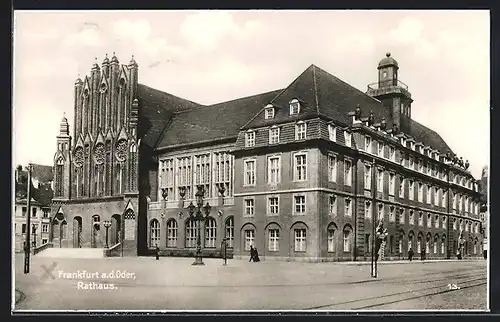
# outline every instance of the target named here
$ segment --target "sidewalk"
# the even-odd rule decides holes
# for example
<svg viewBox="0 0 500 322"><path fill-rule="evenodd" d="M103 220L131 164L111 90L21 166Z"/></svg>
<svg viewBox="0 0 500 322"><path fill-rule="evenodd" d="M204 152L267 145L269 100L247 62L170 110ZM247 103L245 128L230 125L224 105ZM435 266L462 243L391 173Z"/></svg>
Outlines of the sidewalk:
<svg viewBox="0 0 500 322"><path fill-rule="evenodd" d="M432 259L421 261L420 259L416 259L412 261L406 260L393 260L377 261L377 265L403 264L417 264L432 263L455 262L467 262L486 261L481 258L473 258L471 259L464 259L460 260L456 259ZM371 265L371 261L348 261L346 262L331 262L333 263L343 265L351 265L358 266L367 265Z"/></svg>

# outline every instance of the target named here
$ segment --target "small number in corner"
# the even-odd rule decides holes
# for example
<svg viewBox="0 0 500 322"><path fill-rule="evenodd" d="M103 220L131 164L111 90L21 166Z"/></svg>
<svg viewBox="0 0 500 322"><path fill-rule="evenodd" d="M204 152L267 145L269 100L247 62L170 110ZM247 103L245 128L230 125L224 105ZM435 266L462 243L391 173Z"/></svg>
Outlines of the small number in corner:
<svg viewBox="0 0 500 322"><path fill-rule="evenodd" d="M458 290L461 288L457 286L457 284L448 284L448 290Z"/></svg>

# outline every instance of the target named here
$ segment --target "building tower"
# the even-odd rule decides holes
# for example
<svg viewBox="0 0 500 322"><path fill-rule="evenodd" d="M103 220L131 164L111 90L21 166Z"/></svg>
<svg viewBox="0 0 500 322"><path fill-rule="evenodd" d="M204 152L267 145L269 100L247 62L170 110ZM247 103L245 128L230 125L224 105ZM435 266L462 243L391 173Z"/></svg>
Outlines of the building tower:
<svg viewBox="0 0 500 322"><path fill-rule="evenodd" d="M54 160L55 186L54 197L60 199L69 199L70 193L71 193L69 184L70 180L71 148L71 137L69 134L69 125L66 117L63 117L60 124L59 134L57 137L57 152L55 153Z"/></svg>
<svg viewBox="0 0 500 322"><path fill-rule="evenodd" d="M388 109L392 118L392 123L396 125L400 130L409 131L411 115L411 104L413 101L407 85L402 82L398 79L398 73L399 67L397 61L393 58L392 58L390 53L387 53L385 57L378 63L378 82L368 85L367 94L381 101L384 108Z"/></svg>

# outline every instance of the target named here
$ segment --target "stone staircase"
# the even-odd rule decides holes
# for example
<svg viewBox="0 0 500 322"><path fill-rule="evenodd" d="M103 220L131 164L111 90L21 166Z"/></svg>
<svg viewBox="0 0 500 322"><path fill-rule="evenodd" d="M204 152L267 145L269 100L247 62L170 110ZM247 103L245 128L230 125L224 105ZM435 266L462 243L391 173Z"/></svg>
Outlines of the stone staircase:
<svg viewBox="0 0 500 322"><path fill-rule="evenodd" d="M34 256L40 257L59 258L104 258L104 248L47 248Z"/></svg>

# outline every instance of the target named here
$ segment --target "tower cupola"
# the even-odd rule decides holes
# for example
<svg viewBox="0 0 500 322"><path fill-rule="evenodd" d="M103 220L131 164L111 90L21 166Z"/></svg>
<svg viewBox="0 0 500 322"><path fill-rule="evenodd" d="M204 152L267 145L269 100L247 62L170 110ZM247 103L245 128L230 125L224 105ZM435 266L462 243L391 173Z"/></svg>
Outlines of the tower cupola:
<svg viewBox="0 0 500 322"><path fill-rule="evenodd" d="M66 118L64 114L60 124L60 136L69 136L69 126L67 118Z"/></svg>

